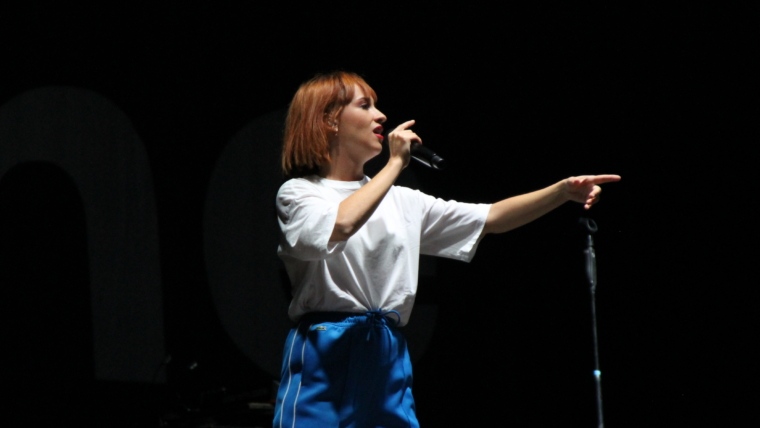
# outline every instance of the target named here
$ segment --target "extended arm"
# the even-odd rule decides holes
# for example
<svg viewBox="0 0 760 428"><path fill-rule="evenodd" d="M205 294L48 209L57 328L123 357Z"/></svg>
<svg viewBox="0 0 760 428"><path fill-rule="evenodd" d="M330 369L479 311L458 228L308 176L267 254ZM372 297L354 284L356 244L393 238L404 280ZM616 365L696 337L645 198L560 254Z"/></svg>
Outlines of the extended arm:
<svg viewBox="0 0 760 428"><path fill-rule="evenodd" d="M599 184L619 181L621 176L608 174L604 175L569 177L542 189L505 199L495 203L491 207L482 233L503 233L526 224L557 208L568 201L583 203L586 210L599 201L601 190Z"/></svg>

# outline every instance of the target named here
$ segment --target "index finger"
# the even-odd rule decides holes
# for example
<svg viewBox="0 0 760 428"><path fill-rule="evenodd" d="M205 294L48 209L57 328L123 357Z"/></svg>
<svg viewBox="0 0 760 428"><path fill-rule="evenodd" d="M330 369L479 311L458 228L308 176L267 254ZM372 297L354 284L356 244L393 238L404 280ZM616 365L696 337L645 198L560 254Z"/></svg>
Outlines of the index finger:
<svg viewBox="0 0 760 428"><path fill-rule="evenodd" d="M413 120L409 120L400 124L395 128L398 130L405 130L415 124L415 120L411 119Z"/></svg>
<svg viewBox="0 0 760 428"><path fill-rule="evenodd" d="M593 177L592 176L592 181L596 184L598 184L610 182L616 182L621 180L621 176L613 174L604 174L600 175L597 175Z"/></svg>

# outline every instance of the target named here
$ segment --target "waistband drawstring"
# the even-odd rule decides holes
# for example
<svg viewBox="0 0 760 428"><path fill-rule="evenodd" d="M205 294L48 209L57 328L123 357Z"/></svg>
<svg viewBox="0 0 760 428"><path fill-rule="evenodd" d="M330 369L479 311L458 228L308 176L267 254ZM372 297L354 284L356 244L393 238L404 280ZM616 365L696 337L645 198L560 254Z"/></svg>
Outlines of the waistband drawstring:
<svg viewBox="0 0 760 428"><path fill-rule="evenodd" d="M385 337L387 341L385 348L386 350L385 354L388 359L391 355L395 355L396 351L388 348L388 345L393 345L394 343L391 338L392 334L388 326L389 324L394 327L398 325L401 319L399 312L395 310L386 311L376 310L372 310L365 313L369 328L367 334L366 341L370 341L371 334L376 330L372 327L382 326L386 334ZM395 314L395 318L391 316Z"/></svg>
<svg viewBox="0 0 760 428"><path fill-rule="evenodd" d="M372 326L382 326L386 328L390 322L393 327L397 326L400 321L400 315L398 311L394 310L386 311L377 310L374 310L366 312L367 322ZM370 328L368 332L367 339L368 341L370 338L370 334L374 330ZM391 318L390 315L395 315L395 318Z"/></svg>

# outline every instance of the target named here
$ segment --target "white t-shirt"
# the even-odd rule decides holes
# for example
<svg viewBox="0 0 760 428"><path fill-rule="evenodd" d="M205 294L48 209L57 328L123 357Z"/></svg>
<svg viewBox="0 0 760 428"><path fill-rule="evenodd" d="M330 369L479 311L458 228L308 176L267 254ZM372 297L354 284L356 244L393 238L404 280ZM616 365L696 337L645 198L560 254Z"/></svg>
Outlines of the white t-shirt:
<svg viewBox="0 0 760 428"><path fill-rule="evenodd" d="M280 188L277 195L276 206L281 233L278 255L284 262L292 287L292 299L289 309L289 317L295 321L304 313L316 311L363 312L371 310L397 310L401 316L400 326L406 324L410 316L417 290L419 261L420 254L439 256L469 262L474 255L491 204L476 204L442 200L406 187L393 185L376 210L365 224L345 242L328 242L336 221L339 203L369 181L369 177L351 182L330 180L315 176L287 180Z"/></svg>

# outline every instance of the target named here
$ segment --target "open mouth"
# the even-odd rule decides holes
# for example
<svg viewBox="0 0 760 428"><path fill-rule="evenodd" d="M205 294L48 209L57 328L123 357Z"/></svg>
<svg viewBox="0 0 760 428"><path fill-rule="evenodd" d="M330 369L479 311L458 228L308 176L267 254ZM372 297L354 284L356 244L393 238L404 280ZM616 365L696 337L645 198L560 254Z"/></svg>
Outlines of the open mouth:
<svg viewBox="0 0 760 428"><path fill-rule="evenodd" d="M384 140L384 136L382 135L383 129L383 127L381 126L377 126L373 131L375 135L376 135L381 142Z"/></svg>

